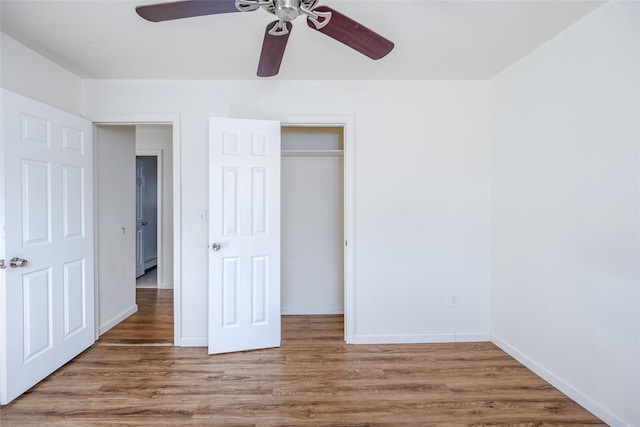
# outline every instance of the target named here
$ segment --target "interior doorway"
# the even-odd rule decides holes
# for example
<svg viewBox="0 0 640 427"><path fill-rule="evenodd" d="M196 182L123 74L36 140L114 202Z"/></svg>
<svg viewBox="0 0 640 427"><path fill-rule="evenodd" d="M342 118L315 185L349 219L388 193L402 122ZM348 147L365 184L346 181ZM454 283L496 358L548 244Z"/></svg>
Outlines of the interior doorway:
<svg viewBox="0 0 640 427"><path fill-rule="evenodd" d="M98 297L98 328L97 335L101 336L115 326L128 322L143 313L147 307L160 301L166 306L167 300L174 306L173 269L174 265L173 212L173 148L174 131L172 124L142 124L129 123L96 125L96 173L97 191L96 222L98 233L96 240L96 270ZM154 276L153 288L143 290L155 292L149 299L148 291L140 301L140 290L136 285L136 264L141 264L143 271ZM149 341L149 331L141 329L153 318L147 316L145 322L129 327L126 338L131 342L141 339ZM149 183L149 205L155 205L152 214L141 215L144 197L136 194L140 180ZM170 336L162 338L163 342L174 342L175 316L173 311L169 319L164 315L162 330ZM148 239L155 250L144 254L144 247L139 245L140 227L146 227L150 231ZM144 179L140 174L139 161L148 162L151 173ZM117 280L113 280L113 265L117 265ZM127 181L115 185L118 179Z"/></svg>

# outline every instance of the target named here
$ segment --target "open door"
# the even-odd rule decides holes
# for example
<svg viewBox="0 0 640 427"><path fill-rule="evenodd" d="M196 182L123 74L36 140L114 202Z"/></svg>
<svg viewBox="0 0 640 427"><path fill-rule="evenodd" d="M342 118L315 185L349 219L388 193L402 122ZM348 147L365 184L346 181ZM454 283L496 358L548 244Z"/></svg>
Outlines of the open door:
<svg viewBox="0 0 640 427"><path fill-rule="evenodd" d="M280 123L276 121L264 121L218 118L212 118L209 123L210 143L209 209L210 213L209 236L209 354L239 351L280 346L281 333L280 316Z"/></svg>
<svg viewBox="0 0 640 427"><path fill-rule="evenodd" d="M0 89L2 124L0 155L0 193L4 199L0 203L0 319L0 404L8 403L94 343L93 188L92 125L86 120L6 90Z"/></svg>
<svg viewBox="0 0 640 427"><path fill-rule="evenodd" d="M137 278L145 274L144 250L145 240L144 238L146 223L143 213L144 178L144 164L142 160L136 158L136 186L135 199L136 221L136 262L135 266L136 272L135 276Z"/></svg>

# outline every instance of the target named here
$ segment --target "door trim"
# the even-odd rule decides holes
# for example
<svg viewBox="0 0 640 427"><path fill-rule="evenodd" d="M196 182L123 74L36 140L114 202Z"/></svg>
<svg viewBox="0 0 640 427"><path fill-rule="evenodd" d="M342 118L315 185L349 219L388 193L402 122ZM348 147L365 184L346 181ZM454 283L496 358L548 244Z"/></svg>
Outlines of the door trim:
<svg viewBox="0 0 640 427"><path fill-rule="evenodd" d="M119 114L115 115L105 114L85 117L93 123L94 128L99 125L122 125L131 126L147 124L172 124L172 164L173 210L173 284L174 306L174 346L182 346L181 322L181 214L181 116L177 114ZM96 326L95 339L99 339L99 311L98 288L99 284L96 279L95 305L96 317ZM94 231L98 220L98 211L94 208ZM95 254L96 260L95 270L96 278L99 267L97 263L97 250ZM96 233L95 240L97 245L99 237Z"/></svg>
<svg viewBox="0 0 640 427"><path fill-rule="evenodd" d="M281 126L292 127L343 127L344 147L343 161L344 173L344 236L345 240L344 255L344 339L347 344L354 344L356 327L355 320L356 305L355 272L355 175L354 160L355 156L354 117L350 115L289 115L274 118L280 121Z"/></svg>
<svg viewBox="0 0 640 427"><path fill-rule="evenodd" d="M164 266L164 261L161 250L163 241L162 227L163 227L162 205L163 201L163 176L162 161L163 163L162 149L136 149L136 157L141 156L155 157L157 166L157 185L156 208L157 228L156 232L157 244L157 265L156 269L157 273L157 289L162 289L162 285L164 278L162 274Z"/></svg>

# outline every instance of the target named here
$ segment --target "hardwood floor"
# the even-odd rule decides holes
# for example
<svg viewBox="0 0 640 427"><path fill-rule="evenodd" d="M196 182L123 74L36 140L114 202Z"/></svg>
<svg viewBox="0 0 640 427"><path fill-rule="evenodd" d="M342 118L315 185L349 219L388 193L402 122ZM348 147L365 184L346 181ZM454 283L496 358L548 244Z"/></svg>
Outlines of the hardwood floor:
<svg viewBox="0 0 640 427"><path fill-rule="evenodd" d="M99 342L103 344L173 344L174 321L173 316L173 289L137 288L136 293L136 302L138 306L138 311L124 321L102 335Z"/></svg>
<svg viewBox="0 0 640 427"><path fill-rule="evenodd" d="M206 348L180 348L167 345L172 328L158 327L154 344L150 335L152 316L144 313L143 308L167 307L167 297L160 291L157 297L150 296L151 304L140 304L140 315L148 319L137 324L145 329L136 337L133 317L106 334L92 347L21 397L0 410L0 426L196 425L290 426L311 425L336 426L358 425L383 426L413 425L426 426L499 426L604 425L599 420L490 343L383 345L346 345L343 341L342 316L285 316L282 321L283 339L281 348L212 356L207 355ZM162 322L166 322L169 313L155 310Z"/></svg>

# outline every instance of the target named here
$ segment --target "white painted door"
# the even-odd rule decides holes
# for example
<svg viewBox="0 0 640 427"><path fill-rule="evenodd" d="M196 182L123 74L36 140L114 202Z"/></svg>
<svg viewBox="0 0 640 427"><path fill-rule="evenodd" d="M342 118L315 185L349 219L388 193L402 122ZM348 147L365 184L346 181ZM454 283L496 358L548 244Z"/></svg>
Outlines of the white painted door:
<svg viewBox="0 0 640 427"><path fill-rule="evenodd" d="M145 274L145 259L144 254L145 250L144 241L145 221L143 215L144 180L144 162L140 159L136 159L136 278L137 278Z"/></svg>
<svg viewBox="0 0 640 427"><path fill-rule="evenodd" d="M2 126L0 172L2 176L0 192L4 191L3 208L0 218L1 233L0 252L7 265L13 257L27 260L26 265L1 269L0 306L0 404L8 403L94 343L93 218L92 126L90 122L9 91L2 90Z"/></svg>
<svg viewBox="0 0 640 427"><path fill-rule="evenodd" d="M210 207L209 288L209 354L280 346L280 122L213 118L210 121L210 165L209 188Z"/></svg>

